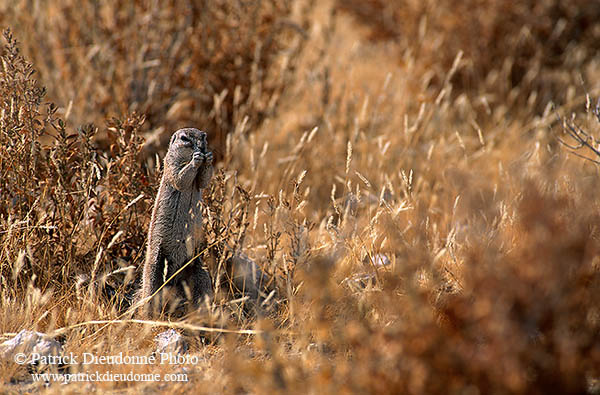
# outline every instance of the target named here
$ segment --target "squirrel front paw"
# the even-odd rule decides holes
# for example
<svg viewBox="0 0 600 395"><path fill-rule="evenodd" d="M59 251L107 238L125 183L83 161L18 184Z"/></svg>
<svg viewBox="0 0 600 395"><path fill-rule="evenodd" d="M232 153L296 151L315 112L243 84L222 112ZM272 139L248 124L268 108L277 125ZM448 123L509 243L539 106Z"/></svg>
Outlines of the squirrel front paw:
<svg viewBox="0 0 600 395"><path fill-rule="evenodd" d="M213 160L213 155L211 151L204 153L200 151L195 151L192 156L192 161L193 165L197 168L201 166L203 163L212 164Z"/></svg>
<svg viewBox="0 0 600 395"><path fill-rule="evenodd" d="M201 166L205 159L205 154L199 151L194 151L192 157L192 163L195 168L197 168Z"/></svg>

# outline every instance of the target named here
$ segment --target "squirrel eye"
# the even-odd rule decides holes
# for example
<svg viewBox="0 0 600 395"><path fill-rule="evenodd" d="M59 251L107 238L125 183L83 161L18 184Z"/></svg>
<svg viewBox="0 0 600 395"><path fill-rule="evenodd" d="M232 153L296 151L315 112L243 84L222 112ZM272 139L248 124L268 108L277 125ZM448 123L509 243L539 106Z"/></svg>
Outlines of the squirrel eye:
<svg viewBox="0 0 600 395"><path fill-rule="evenodd" d="M181 135L180 139L185 143L191 143L191 140L185 135Z"/></svg>

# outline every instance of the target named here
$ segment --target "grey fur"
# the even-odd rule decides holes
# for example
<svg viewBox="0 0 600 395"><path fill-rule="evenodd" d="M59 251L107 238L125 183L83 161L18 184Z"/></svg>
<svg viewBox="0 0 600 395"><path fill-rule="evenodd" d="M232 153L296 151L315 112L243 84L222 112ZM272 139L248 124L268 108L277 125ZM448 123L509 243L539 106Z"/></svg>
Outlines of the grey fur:
<svg viewBox="0 0 600 395"><path fill-rule="evenodd" d="M237 289L243 295L248 297L247 306L250 309L259 309L259 305L261 300L261 290L268 284L268 279L257 264L253 260L243 253L238 252L229 260L229 274L230 278Z"/></svg>
<svg viewBox="0 0 600 395"><path fill-rule="evenodd" d="M151 218L141 292L141 298L151 297L162 284L191 259L201 252L202 244L202 214L201 209L202 189L207 187L213 174L213 154L208 150L206 133L194 128L185 128L177 131L172 135L164 161L163 174ZM196 257L185 269L165 286L175 290L175 294L179 299L188 300L197 305L207 295L211 296L212 290L210 276L204 268L200 257ZM156 296L146 305L153 310L157 302ZM162 295L158 295L159 305L162 309Z"/></svg>

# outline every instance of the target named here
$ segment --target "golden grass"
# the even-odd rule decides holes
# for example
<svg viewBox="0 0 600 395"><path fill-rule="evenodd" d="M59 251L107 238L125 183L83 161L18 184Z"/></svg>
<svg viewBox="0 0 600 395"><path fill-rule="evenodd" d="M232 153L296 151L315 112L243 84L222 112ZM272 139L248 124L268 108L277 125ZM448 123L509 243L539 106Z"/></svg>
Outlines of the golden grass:
<svg viewBox="0 0 600 395"><path fill-rule="evenodd" d="M145 1L83 6L74 2L0 2L0 26L10 25L18 46L7 34L0 75L0 341L25 328L59 335L68 353L150 355L154 336L167 326L181 329L199 362L193 365L94 366L115 373L187 373L190 383L113 383L31 384L26 369L8 361L0 361L1 391L150 391L226 393L572 393L597 392L600 362L600 250L597 164L567 152L582 141L597 149L594 137L600 125L594 109L600 89L594 52L599 23L586 17L584 1L553 13L551 0L537 6L498 1L474 2L453 12L446 1L439 7L416 8L416 2L393 2L398 8L381 8L376 1L336 4L273 1L254 6L225 1L202 5L177 0L161 8ZM145 234L160 174L154 152L164 153L163 138L182 125L205 129L220 155L219 169L206 196L207 261L220 290L206 307L176 322L141 321L126 311L143 261ZM255 260L270 278L265 313L256 318L243 313L244 299L228 286L222 263L239 248ZM533 26L527 40L537 55L525 63L520 47L510 46L521 33L521 22L504 23L506 16L517 15ZM552 17L564 21L563 36L548 44L542 33ZM498 30L506 40L491 47L494 35L472 33L472 21ZM598 161L595 151L582 147L574 152ZM586 19L584 36L569 23ZM517 62L527 77L513 78ZM558 63L545 64L546 54L554 54ZM91 366L78 366L69 372L87 372ZM381 266L382 253L391 263ZM39 82L30 72L39 69Z"/></svg>

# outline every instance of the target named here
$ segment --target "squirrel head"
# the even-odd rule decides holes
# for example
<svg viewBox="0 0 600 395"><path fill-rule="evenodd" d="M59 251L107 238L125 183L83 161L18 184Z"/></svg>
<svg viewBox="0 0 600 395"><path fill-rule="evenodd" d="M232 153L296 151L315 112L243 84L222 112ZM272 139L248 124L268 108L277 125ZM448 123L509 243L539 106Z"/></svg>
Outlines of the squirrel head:
<svg viewBox="0 0 600 395"><path fill-rule="evenodd" d="M207 152L207 136L206 132L193 128L182 128L173 133L169 145L169 151L175 150L178 151L189 151L190 154L195 151Z"/></svg>
<svg viewBox="0 0 600 395"><path fill-rule="evenodd" d="M205 153L208 151L208 144L206 140L206 132L193 128L184 128L177 131L171 136L171 140L169 143L169 149L165 158L165 164L177 169L179 169L186 165L191 159L195 151L199 151Z"/></svg>
<svg viewBox="0 0 600 395"><path fill-rule="evenodd" d="M191 159L194 152L199 151L205 153L208 151L207 138L207 134L203 131L193 128L182 128L173 133L165 159L166 163L169 163L177 168L185 166Z"/></svg>

